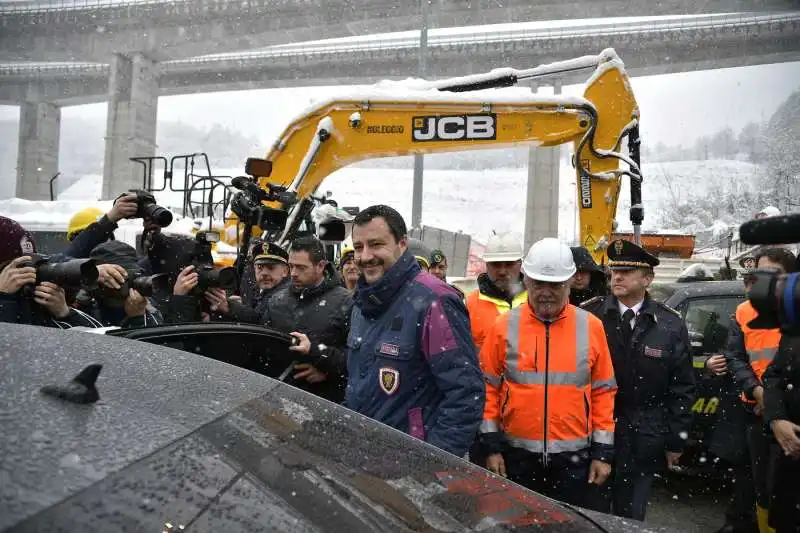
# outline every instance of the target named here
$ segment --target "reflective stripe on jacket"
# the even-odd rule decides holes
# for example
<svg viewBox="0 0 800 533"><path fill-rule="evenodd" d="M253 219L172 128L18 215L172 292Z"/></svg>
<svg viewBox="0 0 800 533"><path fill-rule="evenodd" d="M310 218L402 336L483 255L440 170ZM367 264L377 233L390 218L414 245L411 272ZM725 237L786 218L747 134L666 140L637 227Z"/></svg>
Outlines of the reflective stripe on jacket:
<svg viewBox="0 0 800 533"><path fill-rule="evenodd" d="M744 337L744 346L751 366L758 380L761 381L764 373L776 355L781 338L781 334L779 329L762 330L749 328L747 324L757 317L758 313L749 301L745 301L737 307L735 315Z"/></svg>
<svg viewBox="0 0 800 533"><path fill-rule="evenodd" d="M602 321L588 312L570 305L553 322L543 322L536 317L529 305L523 305L499 317L486 337L480 357L486 383L486 403L481 433L504 432L507 444L536 453L557 453L581 450L596 445L605 446L605 456L614 443L614 399L617 387Z"/></svg>
<svg viewBox="0 0 800 533"><path fill-rule="evenodd" d="M505 300L485 295L477 289L468 295L466 302L467 309L469 313L471 330L474 342L478 350L480 350L485 338L498 316L508 312L513 308L517 308L527 301L527 291L523 291L515 296L512 301L511 305Z"/></svg>

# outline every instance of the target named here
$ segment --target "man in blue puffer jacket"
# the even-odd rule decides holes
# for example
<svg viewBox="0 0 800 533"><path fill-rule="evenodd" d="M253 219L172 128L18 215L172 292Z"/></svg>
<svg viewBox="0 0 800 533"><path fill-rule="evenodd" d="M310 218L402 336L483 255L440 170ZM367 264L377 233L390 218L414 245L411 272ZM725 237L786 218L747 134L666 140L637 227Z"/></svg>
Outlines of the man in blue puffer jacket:
<svg viewBox="0 0 800 533"><path fill-rule="evenodd" d="M356 261L362 272L357 287L348 344L348 383L345 402L347 407L459 456L464 456L472 443L482 419L485 397L485 388L470 330L467 311L457 292L435 277L423 271L406 247L408 237L405 223L398 212L387 206L377 205L360 212L354 219L353 240Z"/></svg>

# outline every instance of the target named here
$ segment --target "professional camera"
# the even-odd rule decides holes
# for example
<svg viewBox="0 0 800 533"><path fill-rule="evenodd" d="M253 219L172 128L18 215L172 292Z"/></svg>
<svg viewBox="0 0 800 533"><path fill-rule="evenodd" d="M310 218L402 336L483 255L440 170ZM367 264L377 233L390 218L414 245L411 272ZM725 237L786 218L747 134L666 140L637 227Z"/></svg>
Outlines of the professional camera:
<svg viewBox="0 0 800 533"><path fill-rule="evenodd" d="M800 332L800 273L796 272L782 275L754 271L751 275L755 277L755 281L750 289L748 298L758 313L757 318L750 322L749 327L756 329L780 329L785 332ZM754 245L775 245L800 242L800 214L770 217L748 221L740 227L740 237L743 243ZM800 259L797 259L796 271L800 266Z"/></svg>
<svg viewBox="0 0 800 533"><path fill-rule="evenodd" d="M166 293L169 289L168 276L165 274L157 274L149 276L140 276L129 271L128 276L120 288L116 289L109 287L98 287L94 295L103 298L118 300L124 300L128 298L131 289L135 290L144 297L151 297L157 292Z"/></svg>
<svg viewBox="0 0 800 533"><path fill-rule="evenodd" d="M163 228L169 226L173 219L172 213L167 209L157 204L154 196L152 193L142 190L131 189L129 193L136 195L138 208L134 218L147 218L152 220L159 226Z"/></svg>
<svg viewBox="0 0 800 533"><path fill-rule="evenodd" d="M60 262L51 260L49 256L38 254L33 254L30 261L22 266L36 268L37 283L51 282L65 289L78 289L82 287L90 287L96 285L99 275L94 259L76 259Z"/></svg>
<svg viewBox="0 0 800 533"><path fill-rule="evenodd" d="M211 250L212 244L219 241L220 237L218 232L208 231L201 231L196 234L195 240L194 251L192 255L192 262L198 275L198 284L195 288L195 293L203 293L209 288L222 288L227 290L236 288L238 284L238 276L235 268L231 267L216 268L213 263L213 258L211 254Z"/></svg>
<svg viewBox="0 0 800 533"><path fill-rule="evenodd" d="M252 191L245 189L233 196L230 206L231 211L247 226L255 226L267 231L279 231L284 229L288 216L287 211L268 207L261 204L261 200L268 201L274 201L272 198L265 199L261 196L257 197Z"/></svg>

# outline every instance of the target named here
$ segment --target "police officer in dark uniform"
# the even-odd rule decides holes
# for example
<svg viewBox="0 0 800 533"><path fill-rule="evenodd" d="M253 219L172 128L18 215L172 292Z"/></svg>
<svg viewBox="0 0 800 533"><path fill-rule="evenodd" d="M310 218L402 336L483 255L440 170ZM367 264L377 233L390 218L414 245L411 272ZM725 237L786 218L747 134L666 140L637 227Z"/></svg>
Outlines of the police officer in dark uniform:
<svg viewBox="0 0 800 533"><path fill-rule="evenodd" d="M608 248L609 266L612 272L611 295L588 300L581 306L600 318L603 322L612 358L618 389L615 405L615 456L611 483L603 496L605 500L600 507L618 516L644 520L654 474L668 468L676 468L692 422L691 409L695 394L695 384L686 326L678 312L652 299L646 291L654 279L654 268L660 261L632 242L617 239Z"/></svg>

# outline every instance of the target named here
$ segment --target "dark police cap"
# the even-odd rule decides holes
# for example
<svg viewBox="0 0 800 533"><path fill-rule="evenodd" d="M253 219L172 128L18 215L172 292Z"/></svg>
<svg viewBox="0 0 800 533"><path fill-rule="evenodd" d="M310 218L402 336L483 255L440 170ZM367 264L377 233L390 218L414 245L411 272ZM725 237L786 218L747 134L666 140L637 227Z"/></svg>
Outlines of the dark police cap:
<svg viewBox="0 0 800 533"><path fill-rule="evenodd" d="M440 264L444 262L446 258L442 251L438 249L434 249L431 253L430 260L430 265L432 266Z"/></svg>
<svg viewBox="0 0 800 533"><path fill-rule="evenodd" d="M288 253L281 247L274 243L264 243L259 251L257 248L255 251L254 263L258 264L279 263L288 264Z"/></svg>
<svg viewBox="0 0 800 533"><path fill-rule="evenodd" d="M609 261L608 265L611 270L631 270L639 268L652 268L660 264L659 259L647 252L639 246L632 242L625 240L619 239L612 242L607 251Z"/></svg>

